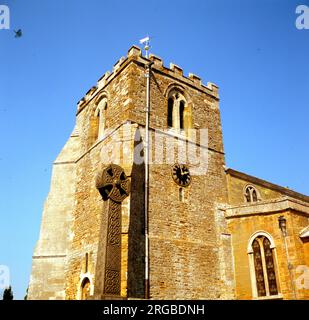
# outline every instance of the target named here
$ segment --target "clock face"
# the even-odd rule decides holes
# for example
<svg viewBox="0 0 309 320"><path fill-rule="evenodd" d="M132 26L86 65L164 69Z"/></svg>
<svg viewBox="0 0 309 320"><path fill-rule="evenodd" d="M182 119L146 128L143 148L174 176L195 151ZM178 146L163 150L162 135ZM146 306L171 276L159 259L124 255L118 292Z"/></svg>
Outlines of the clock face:
<svg viewBox="0 0 309 320"><path fill-rule="evenodd" d="M187 166L183 164L175 164L172 168L172 176L175 182L179 185L183 187L185 187L189 185L191 181L191 176L189 170Z"/></svg>

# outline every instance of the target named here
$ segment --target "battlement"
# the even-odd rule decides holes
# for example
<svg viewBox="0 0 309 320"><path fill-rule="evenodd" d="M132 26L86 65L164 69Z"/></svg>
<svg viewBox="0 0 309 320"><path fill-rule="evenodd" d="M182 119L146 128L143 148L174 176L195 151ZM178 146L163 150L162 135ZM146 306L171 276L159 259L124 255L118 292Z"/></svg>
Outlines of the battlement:
<svg viewBox="0 0 309 320"><path fill-rule="evenodd" d="M177 80L186 84L194 87L212 96L217 99L219 99L218 90L218 86L211 82L207 82L207 85L203 84L201 78L193 73L189 73L188 76L185 76L181 67L173 63L169 63L169 67L164 66L163 60L159 57L151 53L148 59L142 55L142 50L137 46L134 45L129 49L126 57L122 57L115 63L113 67L112 72L108 71L98 80L96 86L93 86L78 103L78 112L93 98L95 97L97 93L101 90L124 69L127 65L133 61L138 64L146 66L150 62L152 62L152 70L155 72L159 72L175 78Z"/></svg>

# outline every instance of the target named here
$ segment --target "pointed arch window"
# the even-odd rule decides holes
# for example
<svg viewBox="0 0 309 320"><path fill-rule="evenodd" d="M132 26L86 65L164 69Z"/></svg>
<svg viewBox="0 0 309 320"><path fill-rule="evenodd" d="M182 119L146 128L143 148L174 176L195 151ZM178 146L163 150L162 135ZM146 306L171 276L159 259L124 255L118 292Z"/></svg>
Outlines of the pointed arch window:
<svg viewBox="0 0 309 320"><path fill-rule="evenodd" d="M90 117L89 134L88 147L90 147L99 140L100 140L104 137L106 126L106 117L108 105L106 96L104 96L99 99L97 99L93 108L91 111Z"/></svg>
<svg viewBox="0 0 309 320"><path fill-rule="evenodd" d="M274 244L272 240L269 236L264 233L257 235L249 241L249 256L251 275L253 294L254 297L266 297L277 296L279 293L277 276L276 271L276 265L275 248Z"/></svg>
<svg viewBox="0 0 309 320"><path fill-rule="evenodd" d="M170 97L168 100L168 127L173 127L173 108L174 102L173 98Z"/></svg>
<svg viewBox="0 0 309 320"><path fill-rule="evenodd" d="M185 124L184 123L184 115L185 103L184 101L180 101L179 106L179 115L180 129L184 129Z"/></svg>
<svg viewBox="0 0 309 320"><path fill-rule="evenodd" d="M107 104L107 100L108 99L104 98L102 99L101 99L96 108L94 115L97 120L96 120L98 125L97 128L97 133L96 135L99 140L103 137L106 124L106 118Z"/></svg>
<svg viewBox="0 0 309 320"><path fill-rule="evenodd" d="M167 118L167 127L177 129L181 131L191 128L191 109L186 99L182 93L176 90L172 90L168 95Z"/></svg>

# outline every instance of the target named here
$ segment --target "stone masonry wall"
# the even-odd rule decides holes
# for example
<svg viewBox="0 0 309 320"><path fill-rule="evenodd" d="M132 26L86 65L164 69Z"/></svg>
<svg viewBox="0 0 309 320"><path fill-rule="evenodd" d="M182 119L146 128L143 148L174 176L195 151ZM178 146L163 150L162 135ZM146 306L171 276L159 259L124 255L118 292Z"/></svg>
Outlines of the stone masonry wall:
<svg viewBox="0 0 309 320"><path fill-rule="evenodd" d="M253 234L260 231L267 232L273 239L275 246L275 262L277 273L277 280L279 291L283 299L295 299L293 287L295 287L297 299L308 299L309 295L309 290L304 290L297 288L296 283L297 277L301 274L297 274L297 267L306 265L306 259L303 243L299 237L301 230L308 225L308 216L290 210L286 210L276 213L264 213L245 216L240 217L232 216L228 218L229 229L232 234L233 252L235 264L236 295L237 299L252 299L252 292L250 269L248 253L248 244L250 239ZM292 282L289 272L287 258L283 239L281 231L278 225L278 219L282 214L287 220L287 247L292 268L293 280Z"/></svg>
<svg viewBox="0 0 309 320"><path fill-rule="evenodd" d="M40 235L33 254L32 269L29 286L28 295L28 299L65 299L64 289L65 277L65 270L67 255L70 243L70 230L72 222L72 216L75 200L75 189L76 173L75 160L78 156L79 152L79 138L78 134L75 130L54 163L52 175L50 191L46 200L42 216Z"/></svg>
<svg viewBox="0 0 309 320"><path fill-rule="evenodd" d="M167 129L167 98L166 94L171 86L175 86L184 92L191 104L193 128L208 128L208 166L202 174L194 176L191 184L185 191L185 202L179 202L179 188L171 178L171 163L150 165L150 207L149 211L150 239L150 292L152 298L223 298L227 291L232 292L232 288L223 284L219 268L222 267L218 246L221 238L216 220L216 204L226 202L227 193L225 182L223 144L216 86L203 87L198 77L192 75L188 78L184 77L180 68L174 65L169 69L162 66L159 58L152 56L154 62L151 83L151 112L150 123L152 128ZM95 175L101 164L100 153L103 148L108 154L114 142L107 137L101 142L89 147L89 130L91 115L101 94L108 96L108 106L106 114L106 129L115 130L126 120L142 125L145 123L145 60L137 49L133 48L129 52L128 58L119 62L114 74L103 76L104 85L90 92L79 106L77 121L81 137L82 150L86 153L77 162L77 178L76 201L74 213L73 239L69 259L66 290L67 298L72 299L78 298L78 287L81 281L82 263L85 253L85 247L91 249L93 259L99 259L97 250L98 246L100 225L106 214L102 208L102 201L95 187ZM142 228L143 208L142 196L134 200L135 194L130 197L134 204L131 208L128 233L123 235L123 243L127 243L123 250L122 279L128 270L138 275L135 281L132 273L122 283L122 294L141 297L143 289L143 244ZM135 175L132 183L136 189L131 191L142 194L143 176L141 168L132 169L132 163L127 164L123 152L120 156L121 163L130 174L131 169ZM138 230L139 238L133 239L132 228ZM131 148L129 143L127 150L132 152L134 141L130 138ZM178 137L173 137L174 144L178 143ZM141 262L132 265L132 260ZM207 150L207 145L202 147Z"/></svg>

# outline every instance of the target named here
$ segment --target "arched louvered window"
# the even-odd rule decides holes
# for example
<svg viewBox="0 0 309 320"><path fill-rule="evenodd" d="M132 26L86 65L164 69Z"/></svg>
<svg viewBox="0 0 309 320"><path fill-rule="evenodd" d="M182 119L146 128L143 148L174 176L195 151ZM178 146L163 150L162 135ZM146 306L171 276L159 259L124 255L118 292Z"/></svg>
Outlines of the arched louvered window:
<svg viewBox="0 0 309 320"><path fill-rule="evenodd" d="M250 262L253 266L251 274L254 294L254 296L259 297L274 296L278 295L278 285L276 273L275 258L275 248L269 237L264 234L260 234L253 239L251 241L249 253L250 257Z"/></svg>
<svg viewBox="0 0 309 320"><path fill-rule="evenodd" d="M184 96L180 91L176 90L172 90L168 95L167 116L167 127L182 131L188 129L192 127L191 122L191 107L188 103Z"/></svg>

